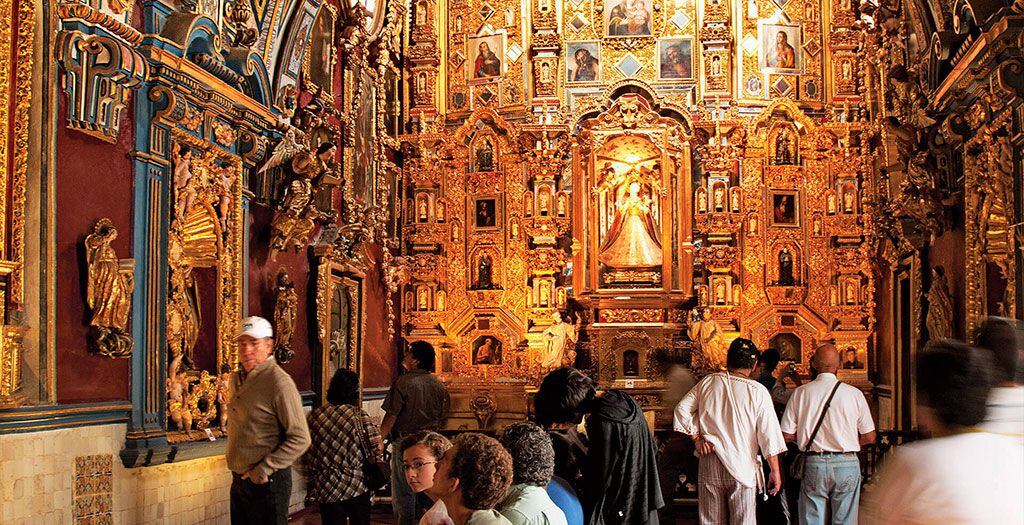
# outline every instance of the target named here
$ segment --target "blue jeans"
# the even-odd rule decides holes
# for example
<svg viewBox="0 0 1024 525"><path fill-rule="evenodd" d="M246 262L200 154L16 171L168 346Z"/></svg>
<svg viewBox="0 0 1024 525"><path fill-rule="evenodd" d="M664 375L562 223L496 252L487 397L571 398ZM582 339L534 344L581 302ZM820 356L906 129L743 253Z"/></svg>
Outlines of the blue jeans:
<svg viewBox="0 0 1024 525"><path fill-rule="evenodd" d="M825 454L808 456L801 487L798 505L801 525L816 525L826 523L826 518L831 515L830 523L834 525L847 524L857 524L861 476L859 460L856 455Z"/></svg>
<svg viewBox="0 0 1024 525"><path fill-rule="evenodd" d="M399 443L392 443L391 447L392 457L391 490L393 511L399 525L416 525L417 504L416 495L405 479Z"/></svg>

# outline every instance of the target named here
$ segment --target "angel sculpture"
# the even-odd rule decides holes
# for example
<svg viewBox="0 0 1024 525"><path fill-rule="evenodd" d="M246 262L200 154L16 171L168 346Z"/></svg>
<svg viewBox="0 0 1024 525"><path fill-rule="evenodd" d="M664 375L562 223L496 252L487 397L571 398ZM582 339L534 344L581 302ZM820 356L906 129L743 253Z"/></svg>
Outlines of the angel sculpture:
<svg viewBox="0 0 1024 525"><path fill-rule="evenodd" d="M298 140L295 128L289 128L285 135L284 139L275 147L270 157L257 172L264 173L270 169L284 165L288 161L300 153L309 149L303 142Z"/></svg>

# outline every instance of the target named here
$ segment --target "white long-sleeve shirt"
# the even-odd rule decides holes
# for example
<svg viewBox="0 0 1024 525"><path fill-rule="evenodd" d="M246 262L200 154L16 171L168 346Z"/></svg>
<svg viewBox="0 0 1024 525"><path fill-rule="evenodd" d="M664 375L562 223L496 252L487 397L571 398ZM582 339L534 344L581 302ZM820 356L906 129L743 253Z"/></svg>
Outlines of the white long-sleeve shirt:
<svg viewBox="0 0 1024 525"><path fill-rule="evenodd" d="M682 400L675 409L674 420L674 430L691 435L699 434L714 446L716 455L735 479L746 487L757 488L758 470L757 452L766 458L785 452L786 447L770 394L764 386L750 379L723 372L709 375L699 382Z"/></svg>

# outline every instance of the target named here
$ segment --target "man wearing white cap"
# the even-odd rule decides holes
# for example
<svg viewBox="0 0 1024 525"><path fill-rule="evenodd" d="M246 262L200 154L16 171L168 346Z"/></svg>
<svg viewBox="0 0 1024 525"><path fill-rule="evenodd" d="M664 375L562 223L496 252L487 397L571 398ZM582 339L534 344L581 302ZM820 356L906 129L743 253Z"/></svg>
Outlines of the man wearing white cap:
<svg viewBox="0 0 1024 525"><path fill-rule="evenodd" d="M299 393L291 377L279 367L273 357L273 329L266 319L256 316L245 319L237 337L240 368L232 377L232 399L229 405L227 464L233 475L231 490L231 524L286 524L292 483L291 466L310 446L310 437Z"/></svg>

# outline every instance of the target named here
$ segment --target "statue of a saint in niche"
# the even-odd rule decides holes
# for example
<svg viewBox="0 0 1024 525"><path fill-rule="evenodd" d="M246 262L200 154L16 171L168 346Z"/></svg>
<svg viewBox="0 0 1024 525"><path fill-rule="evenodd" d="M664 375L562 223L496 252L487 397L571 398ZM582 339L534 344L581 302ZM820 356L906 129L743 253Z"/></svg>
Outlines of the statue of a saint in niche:
<svg viewBox="0 0 1024 525"><path fill-rule="evenodd" d="M834 194L830 193L827 197L827 213L831 215L836 214L836 198Z"/></svg>
<svg viewBox="0 0 1024 525"><path fill-rule="evenodd" d="M481 146L476 151L476 171L481 172L493 171L494 167L493 158L493 147L488 139L484 139Z"/></svg>
<svg viewBox="0 0 1024 525"><path fill-rule="evenodd" d="M130 271L122 271L121 262L112 246L113 241L117 238L117 231L110 219L104 218L97 222L91 234L85 238L86 259L88 266L87 291L87 301L92 313L90 321L90 340L98 354L108 357L126 357L130 355L133 345L128 325L134 281L134 274Z"/></svg>
<svg viewBox="0 0 1024 525"><path fill-rule="evenodd" d="M795 150L792 137L788 128L783 128L779 133L776 139L775 160L775 164L780 165L790 165L795 164Z"/></svg>
<svg viewBox="0 0 1024 525"><path fill-rule="evenodd" d="M714 288L715 292L715 303L720 305L726 303L726 286L724 281L718 280L715 284Z"/></svg>
<svg viewBox="0 0 1024 525"><path fill-rule="evenodd" d="M731 208L733 212L740 212L740 200L738 191L733 191L731 195Z"/></svg>
<svg viewBox="0 0 1024 525"><path fill-rule="evenodd" d="M618 268L649 267L661 266L663 260L659 233L651 212L651 203L649 197L641 195L641 186L638 181L628 182L628 193L616 206L616 213L605 243L602 247L599 260L608 266Z"/></svg>
<svg viewBox="0 0 1024 525"><path fill-rule="evenodd" d="M274 313L275 342L274 353L275 359L280 363L288 363L295 355L292 347L298 310L298 299L294 284L287 271L282 268L278 273Z"/></svg>
<svg viewBox="0 0 1024 525"><path fill-rule="evenodd" d="M844 213L854 213L854 191L852 187L846 187L844 193Z"/></svg>
<svg viewBox="0 0 1024 525"><path fill-rule="evenodd" d="M699 212L707 212L707 199L706 192L702 191L698 191L698 208Z"/></svg>
<svg viewBox="0 0 1024 525"><path fill-rule="evenodd" d="M478 260L477 267L477 279L474 288L477 289L493 289L494 287L492 276L492 266L493 262L490 256L486 254L482 254Z"/></svg>
<svg viewBox="0 0 1024 525"><path fill-rule="evenodd" d="M577 341L578 326L568 323L568 317L563 317L561 313L555 311L552 315L553 323L543 332L542 337L545 343L545 348L541 360L541 367L544 372L564 366L572 366L576 355L574 348Z"/></svg>
<svg viewBox="0 0 1024 525"><path fill-rule="evenodd" d="M785 286L793 286L795 282L793 270L793 262L792 255L788 248L783 248L780 252L778 257L779 261L779 272L778 285Z"/></svg>
<svg viewBox="0 0 1024 525"><path fill-rule="evenodd" d="M626 350L623 355L623 375L627 377L635 377L639 376L639 353L635 350Z"/></svg>
<svg viewBox="0 0 1024 525"><path fill-rule="evenodd" d="M714 205L715 211L724 211L724 195L725 191L724 186L720 185L716 185L714 188Z"/></svg>

